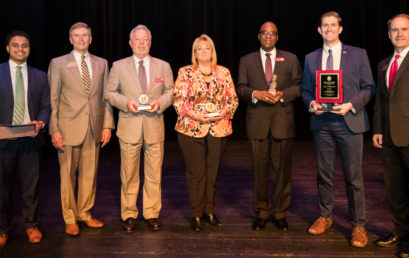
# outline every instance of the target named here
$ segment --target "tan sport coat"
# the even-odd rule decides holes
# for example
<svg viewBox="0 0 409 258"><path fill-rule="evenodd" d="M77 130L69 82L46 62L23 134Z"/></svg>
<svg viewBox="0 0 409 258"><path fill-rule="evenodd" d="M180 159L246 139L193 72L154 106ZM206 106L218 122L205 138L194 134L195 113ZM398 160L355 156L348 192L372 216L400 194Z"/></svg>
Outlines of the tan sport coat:
<svg viewBox="0 0 409 258"><path fill-rule="evenodd" d="M49 127L50 134L57 132L61 133L63 141L63 145L67 145L71 146L80 145L84 139L90 122L96 143L100 142L103 127L113 129L115 126L113 118L112 108L109 104L103 97L104 87L108 77L108 66L105 59L89 54L92 72L91 85L90 93L87 93L82 83L82 77L78 66L75 60L73 52L71 53L51 60L48 72L48 76L50 85L50 97L52 110Z"/></svg>
<svg viewBox="0 0 409 258"><path fill-rule="evenodd" d="M129 112L126 106L127 99L132 99L138 102L138 98L142 93L136 69L134 58L130 56L114 63L110 73L106 90L104 95L111 105L119 108L117 135L121 140L127 143L138 143L143 141L151 145L165 140L165 132L163 115L163 111L172 104L172 100L174 84L172 71L169 63L156 58L150 57L149 78L147 95L153 100L158 100L160 107L158 113L150 113L145 110L134 115Z"/></svg>

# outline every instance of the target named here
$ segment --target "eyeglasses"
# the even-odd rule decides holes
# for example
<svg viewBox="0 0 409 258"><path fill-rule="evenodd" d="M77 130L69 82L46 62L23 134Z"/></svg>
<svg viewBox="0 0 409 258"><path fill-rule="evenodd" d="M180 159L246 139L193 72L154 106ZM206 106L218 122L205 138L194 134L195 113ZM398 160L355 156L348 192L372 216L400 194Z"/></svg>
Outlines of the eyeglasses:
<svg viewBox="0 0 409 258"><path fill-rule="evenodd" d="M274 36L278 35L278 32L274 31L267 31L263 30L259 32L260 34L265 35L270 35Z"/></svg>

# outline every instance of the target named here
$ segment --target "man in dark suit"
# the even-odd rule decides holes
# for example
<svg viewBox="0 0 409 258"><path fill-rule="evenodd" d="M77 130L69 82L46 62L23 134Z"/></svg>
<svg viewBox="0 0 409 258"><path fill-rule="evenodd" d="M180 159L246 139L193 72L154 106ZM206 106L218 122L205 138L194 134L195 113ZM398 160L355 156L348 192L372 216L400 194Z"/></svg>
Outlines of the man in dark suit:
<svg viewBox="0 0 409 258"><path fill-rule="evenodd" d="M366 50L342 44L339 37L343 29L341 25L341 18L337 12L326 12L321 17L318 31L323 38L323 47L314 51L306 56L305 60L302 97L311 114L310 128L312 131L316 150L318 170L318 185L320 216L308 230L309 234L321 234L332 225L332 212L334 205L334 173L336 150L338 148L341 158L349 207L353 228L351 240L351 245L358 247L364 247L367 243L367 238L364 226L366 222L364 189L363 185L362 168L363 133L369 129L369 124L365 106L376 91ZM316 101L316 74L317 70L342 70L343 88L343 104L333 105L333 111L325 112L321 110L323 106Z"/></svg>
<svg viewBox="0 0 409 258"><path fill-rule="evenodd" d="M27 235L30 243L37 243L41 241L42 235L38 228L37 208L39 201L38 188L40 153L41 148L44 143L43 128L49 119L50 113L49 84L45 73L26 64L30 51L30 40L28 35L21 31L14 31L6 38L6 49L9 54L9 61L4 63L0 64L0 124L7 125L36 124L35 136L12 139L6 139L0 140L0 249L4 248L8 239L11 228L11 196L13 177L17 173L21 183L23 215Z"/></svg>
<svg viewBox="0 0 409 258"><path fill-rule="evenodd" d="M247 103L246 121L248 138L251 146L254 182L254 208L256 216L252 226L254 230L261 230L271 216L276 226L282 231L287 231L288 225L285 215L290 203L291 191L291 165L292 161L291 156L293 141L295 135L293 101L300 96L300 87L302 79L301 67L297 58L294 54L275 48L278 37L278 31L276 25L271 22L265 22L260 28L258 36L261 46L260 50L249 54L241 58L239 69L237 92L240 98ZM269 207L268 192L268 185L271 170L274 184L271 205ZM271 84L276 87L273 94L269 89Z"/></svg>
<svg viewBox="0 0 409 258"><path fill-rule="evenodd" d="M395 50L393 55L381 61L378 66L378 88L374 111L374 116L373 143L376 148L382 148L382 153L384 168L384 174L390 211L393 217L394 225L393 233L386 237L374 242L381 246L393 246L399 243L399 251L398 255L401 257L409 257L409 141L409 59L408 55L409 47L409 16L405 14L398 14L388 21L388 33Z"/></svg>

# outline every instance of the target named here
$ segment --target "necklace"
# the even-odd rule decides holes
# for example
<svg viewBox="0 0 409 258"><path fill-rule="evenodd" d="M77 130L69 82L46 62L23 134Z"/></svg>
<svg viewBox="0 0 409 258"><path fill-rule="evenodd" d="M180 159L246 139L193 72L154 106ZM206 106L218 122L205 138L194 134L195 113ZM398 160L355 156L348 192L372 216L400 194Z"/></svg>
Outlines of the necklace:
<svg viewBox="0 0 409 258"><path fill-rule="evenodd" d="M204 76L208 76L212 75L212 71L211 71L207 74L206 74L202 72L200 73Z"/></svg>

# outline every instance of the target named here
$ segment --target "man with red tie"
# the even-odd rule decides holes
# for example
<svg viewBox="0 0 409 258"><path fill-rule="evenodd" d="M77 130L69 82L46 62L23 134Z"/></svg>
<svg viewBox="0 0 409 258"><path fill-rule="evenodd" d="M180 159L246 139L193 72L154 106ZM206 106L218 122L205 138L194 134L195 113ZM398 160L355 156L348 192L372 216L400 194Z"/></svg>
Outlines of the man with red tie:
<svg viewBox="0 0 409 258"><path fill-rule="evenodd" d="M407 54L409 50L409 16L405 14L398 14L388 21L388 34L393 46L395 50L393 54L379 63L378 68L378 88L374 111L374 118L373 143L376 148L382 148L382 152L385 182L390 210L393 217L394 225L393 233L374 242L378 245L388 247L398 244L399 248L398 257L409 257L409 147L409 58Z"/></svg>
<svg viewBox="0 0 409 258"><path fill-rule="evenodd" d="M265 22L261 27L258 34L258 39L261 45L260 49L241 58L239 69L239 77L236 91L241 100L247 103L246 122L247 135L251 147L254 183L253 206L256 216L252 224L253 230L260 230L264 228L267 221L271 218L276 227L281 231L287 231L288 225L286 218L286 212L289 206L291 197L292 147L295 134L294 109L293 101L300 96L302 76L301 68L297 57L292 53L275 48L278 37L278 30L274 22ZM273 180L273 191L270 205L268 190L270 175Z"/></svg>

